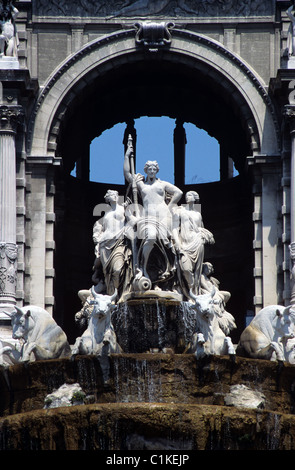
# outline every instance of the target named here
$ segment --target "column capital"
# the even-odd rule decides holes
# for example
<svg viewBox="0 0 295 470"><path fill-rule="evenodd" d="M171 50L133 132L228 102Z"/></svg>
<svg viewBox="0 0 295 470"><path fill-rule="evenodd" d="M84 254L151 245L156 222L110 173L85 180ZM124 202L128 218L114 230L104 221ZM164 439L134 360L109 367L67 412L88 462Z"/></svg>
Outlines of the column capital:
<svg viewBox="0 0 295 470"><path fill-rule="evenodd" d="M16 133L17 127L23 123L24 117L24 112L22 106L14 105L9 106L5 105L0 105L0 133L3 133L7 132L12 133Z"/></svg>

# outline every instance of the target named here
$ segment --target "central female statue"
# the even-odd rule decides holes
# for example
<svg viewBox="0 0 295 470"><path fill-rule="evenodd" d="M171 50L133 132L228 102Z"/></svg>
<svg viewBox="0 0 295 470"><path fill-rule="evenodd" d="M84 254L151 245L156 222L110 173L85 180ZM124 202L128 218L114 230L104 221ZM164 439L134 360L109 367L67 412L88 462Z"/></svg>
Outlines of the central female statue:
<svg viewBox="0 0 295 470"><path fill-rule="evenodd" d="M175 269L171 238L172 232L172 217L171 208L177 204L182 195L182 191L172 184L161 180L156 177L159 167L157 161L148 161L145 165L144 170L146 174L146 178L140 174L132 174L130 170L130 158L132 155L133 150L130 146L126 149L124 164L124 173L126 180L137 188L138 193L141 197L142 203L141 212L137 220L137 235L140 242L137 259L138 263L138 267L142 272L142 274L158 287L158 283L166 281L172 274L173 269Z"/></svg>

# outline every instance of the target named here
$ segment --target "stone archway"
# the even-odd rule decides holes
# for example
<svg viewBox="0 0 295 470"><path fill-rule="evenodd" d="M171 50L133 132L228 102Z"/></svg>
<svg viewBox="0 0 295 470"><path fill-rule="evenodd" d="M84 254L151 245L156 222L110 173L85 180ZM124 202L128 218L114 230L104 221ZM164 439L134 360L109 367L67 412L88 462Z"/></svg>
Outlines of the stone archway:
<svg viewBox="0 0 295 470"><path fill-rule="evenodd" d="M91 278L92 246L88 249L85 270L89 270L89 277L81 272L74 274L75 264L81 266L79 257L67 265L66 253L72 256L87 243L91 244L92 209L102 198L107 186L101 184L99 189L84 181L70 181L64 176L69 174L79 155L86 153L85 148L93 137L117 123L143 115L165 115L191 122L205 129L218 139L243 173L248 158L264 155L274 159L279 153L279 130L276 120L275 113L263 82L247 64L216 41L199 34L173 29L172 42L155 53L135 41L135 29L130 29L92 41L63 62L47 81L36 101L29 125L27 145L28 163L37 176L39 193L45 207L52 206L52 194L48 195L48 188L55 178L53 168L62 162L63 169L57 172L62 175L57 186L55 217L61 217L61 222L57 221L58 229L65 223L65 209L57 200L64 198L72 199L72 205L67 209L71 214L67 220L67 234L62 241L57 229L55 235L50 219L40 221L38 212L33 215L32 225L42 231L47 254L43 264L37 256L39 245L31 243L31 286L37 285L41 275L46 279L44 291L38 287L32 294L32 303L49 305L50 301L45 299L64 297L64 305L58 304L57 315L65 316L70 296L76 299L68 308L72 315L77 304L76 293L78 289L90 287L82 284ZM237 202L232 210L236 216L239 210L242 215L237 218L239 226L229 240L228 217L215 223L224 240L222 246L226 253L219 263L219 272L224 269L237 270L237 265L251 255L250 247L252 224L251 220L252 202L247 191L241 196L241 186L236 181L225 189L202 188L205 200L211 199L208 218L214 219L214 198L218 198L223 205L236 198ZM72 274L73 288L65 295L65 282L59 286L60 279L66 279L68 267ZM235 257L234 267L223 268L233 254L226 250L226 243L234 245ZM83 223L88 224L88 232L82 231L72 240L72 235ZM235 241L247 230L246 246L237 245ZM242 276L241 284L252 270L252 265ZM245 314L248 300L244 299L241 316ZM48 246L56 247L56 259L53 263L54 249L50 250ZM53 287L54 265L57 290ZM65 185L68 192L60 193L60 188ZM40 163L46 163L44 168L40 173ZM247 225L239 220L247 217ZM241 295L238 287L236 297ZM239 251L244 255L239 259ZM53 273L50 279L50 269Z"/></svg>
<svg viewBox="0 0 295 470"><path fill-rule="evenodd" d="M55 156L56 140L61 123L73 100L78 99L83 89L94 83L97 78L108 71L124 64L131 66L139 57L147 59L145 50L136 45L134 29L111 34L88 44L77 53L66 59L52 75L44 86L36 102L29 125L28 152L31 157L43 155ZM265 85L251 67L219 43L200 34L174 29L172 42L166 50L161 51L160 61L169 60L180 65L186 64L214 79L219 79L219 84L226 95L234 94L233 101L237 107L242 107L240 118L244 120L247 126L247 131L255 143L255 151L269 155L277 155L279 150L279 129L276 122L274 110L268 96Z"/></svg>

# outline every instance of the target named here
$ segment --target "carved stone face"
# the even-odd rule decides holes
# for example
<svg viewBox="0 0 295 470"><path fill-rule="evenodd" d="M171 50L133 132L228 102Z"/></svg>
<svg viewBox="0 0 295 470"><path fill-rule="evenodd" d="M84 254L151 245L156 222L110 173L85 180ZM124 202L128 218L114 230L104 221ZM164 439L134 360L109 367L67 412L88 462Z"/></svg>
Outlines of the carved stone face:
<svg viewBox="0 0 295 470"><path fill-rule="evenodd" d="M155 165L151 165L147 167L146 171L147 175L151 178L154 178L156 175L158 171L156 166Z"/></svg>
<svg viewBox="0 0 295 470"><path fill-rule="evenodd" d="M27 339L28 333L30 329L29 321L30 319L30 311L28 311L22 314L17 313L12 316L12 337L15 339Z"/></svg>
<svg viewBox="0 0 295 470"><path fill-rule="evenodd" d="M187 203L192 202L194 202L194 197L192 193L191 192L187 192L185 198Z"/></svg>
<svg viewBox="0 0 295 470"><path fill-rule="evenodd" d="M197 202L199 201L199 197L197 193L195 192L190 191L188 192L187 192L185 196L186 202L186 203L193 202Z"/></svg>
<svg viewBox="0 0 295 470"><path fill-rule="evenodd" d="M150 160L146 162L144 169L145 173L149 176L147 177L153 178L157 175L156 174L159 170L159 166L157 162L158 161L152 161Z"/></svg>
<svg viewBox="0 0 295 470"><path fill-rule="evenodd" d="M110 202L117 202L118 200L118 192L116 191L108 190L105 196L105 200L107 203Z"/></svg>

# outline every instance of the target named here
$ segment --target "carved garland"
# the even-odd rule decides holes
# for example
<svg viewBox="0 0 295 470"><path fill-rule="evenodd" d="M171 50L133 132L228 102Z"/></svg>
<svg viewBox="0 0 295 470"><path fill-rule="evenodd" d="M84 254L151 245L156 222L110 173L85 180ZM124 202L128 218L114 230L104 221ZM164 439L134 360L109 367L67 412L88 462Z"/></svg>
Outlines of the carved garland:
<svg viewBox="0 0 295 470"><path fill-rule="evenodd" d="M10 243L5 243L1 242L0 245L0 298L7 295L15 297L15 287L17 279L16 272L16 265L17 255L18 249L16 244Z"/></svg>

